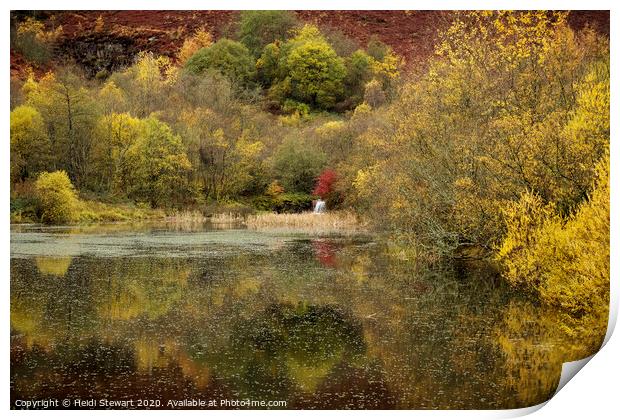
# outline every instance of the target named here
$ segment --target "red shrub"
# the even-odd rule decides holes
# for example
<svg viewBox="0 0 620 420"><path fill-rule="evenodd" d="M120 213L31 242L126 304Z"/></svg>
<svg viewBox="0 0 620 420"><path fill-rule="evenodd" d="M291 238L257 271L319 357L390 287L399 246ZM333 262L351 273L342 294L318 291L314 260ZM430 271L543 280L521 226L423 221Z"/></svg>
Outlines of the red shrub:
<svg viewBox="0 0 620 420"><path fill-rule="evenodd" d="M318 178L314 189L312 192L313 195L317 195L324 198L333 191L334 184L337 178L337 175L335 171L330 169L326 169L320 174Z"/></svg>

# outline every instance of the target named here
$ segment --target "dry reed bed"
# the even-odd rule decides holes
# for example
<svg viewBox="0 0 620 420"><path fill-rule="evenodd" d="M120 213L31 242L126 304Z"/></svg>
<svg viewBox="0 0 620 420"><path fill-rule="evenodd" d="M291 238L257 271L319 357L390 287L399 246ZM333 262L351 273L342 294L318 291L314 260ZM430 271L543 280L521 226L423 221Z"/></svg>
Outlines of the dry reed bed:
<svg viewBox="0 0 620 420"><path fill-rule="evenodd" d="M218 224L235 224L244 222L243 216L236 213L232 213L220 213L212 215L210 218L211 223Z"/></svg>
<svg viewBox="0 0 620 420"><path fill-rule="evenodd" d="M201 212L197 210L187 210L185 211L176 211L165 218L166 221L183 223L184 222L203 222L207 220L205 216Z"/></svg>
<svg viewBox="0 0 620 420"><path fill-rule="evenodd" d="M267 213L253 215L249 215L244 222L249 229L262 230L282 230L300 232L312 234L323 234L332 233L345 234L362 233L366 231L366 227L353 213L345 212L329 212L321 214L308 213L285 214Z"/></svg>

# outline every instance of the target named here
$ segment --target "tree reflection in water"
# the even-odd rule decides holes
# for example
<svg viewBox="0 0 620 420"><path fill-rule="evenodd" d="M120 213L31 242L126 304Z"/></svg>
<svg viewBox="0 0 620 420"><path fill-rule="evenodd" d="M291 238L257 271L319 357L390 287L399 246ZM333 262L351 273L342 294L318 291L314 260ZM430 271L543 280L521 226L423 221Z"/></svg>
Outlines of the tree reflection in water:
<svg viewBox="0 0 620 420"><path fill-rule="evenodd" d="M259 253L246 249L208 257L101 257L93 256L12 258L11 266L11 400L52 397L177 399L181 398L286 400L289 408L511 408L538 404L551 396L559 379L562 362L586 356L584 349L563 335L557 316L504 287L491 267L482 265L415 268L405 262L391 258L380 243L324 237L317 240L288 240L282 247Z"/></svg>

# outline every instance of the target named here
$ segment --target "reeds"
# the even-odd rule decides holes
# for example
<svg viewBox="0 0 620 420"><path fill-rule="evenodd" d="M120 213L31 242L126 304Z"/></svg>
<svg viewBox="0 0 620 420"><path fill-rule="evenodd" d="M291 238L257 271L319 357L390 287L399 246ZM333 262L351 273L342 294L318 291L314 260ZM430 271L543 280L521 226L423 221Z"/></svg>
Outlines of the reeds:
<svg viewBox="0 0 620 420"><path fill-rule="evenodd" d="M243 222L243 216L237 213L228 212L226 213L221 213L213 214L210 218L210 222L214 224L237 224Z"/></svg>
<svg viewBox="0 0 620 420"><path fill-rule="evenodd" d="M186 210L182 211L176 211L166 217L166 221L173 222L204 222L208 219L203 215L203 213L197 210Z"/></svg>
<svg viewBox="0 0 620 420"><path fill-rule="evenodd" d="M330 212L318 214L307 212L305 213L285 214L265 213L248 216L245 221L246 226L250 229L261 230L280 230L313 234L327 234L331 233L340 234L346 234L361 233L366 231L366 227L353 213L347 212Z"/></svg>

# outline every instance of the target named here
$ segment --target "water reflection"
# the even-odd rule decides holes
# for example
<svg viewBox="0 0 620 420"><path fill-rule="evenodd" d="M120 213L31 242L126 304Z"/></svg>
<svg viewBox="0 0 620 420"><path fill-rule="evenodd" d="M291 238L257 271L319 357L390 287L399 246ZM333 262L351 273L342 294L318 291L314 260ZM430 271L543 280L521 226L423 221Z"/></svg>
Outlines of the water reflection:
<svg viewBox="0 0 620 420"><path fill-rule="evenodd" d="M66 274L72 261L72 257L69 256L65 257L54 257L40 256L35 258L35 262L38 269L41 274L62 277Z"/></svg>
<svg viewBox="0 0 620 420"><path fill-rule="evenodd" d="M581 357L562 334L556 316L506 289L489 266L477 265L420 269L389 257L381 243L339 238L306 240L270 238L251 248L245 245L243 231L229 231L230 239L201 242L202 256L182 256L183 236L175 236L180 243L170 243L169 237L153 256L109 255L104 247L101 255L45 256L16 255L11 261L11 398L122 398L179 399L186 398L287 400L289 408L510 408L539 404L551 396L558 381L563 361ZM133 238L121 237L125 245Z"/></svg>
<svg viewBox="0 0 620 420"><path fill-rule="evenodd" d="M328 239L313 239L311 241L313 250L315 257L320 264L326 267L336 267L336 248L332 241Z"/></svg>

